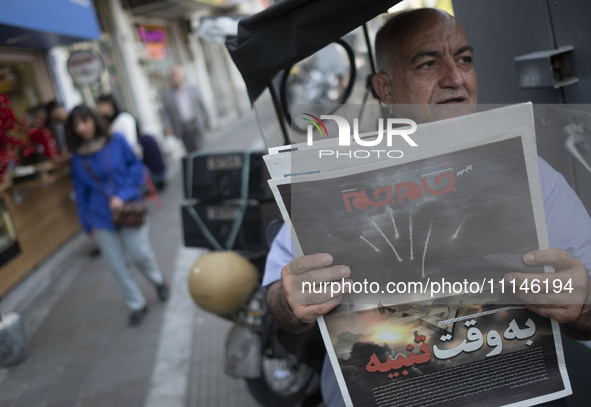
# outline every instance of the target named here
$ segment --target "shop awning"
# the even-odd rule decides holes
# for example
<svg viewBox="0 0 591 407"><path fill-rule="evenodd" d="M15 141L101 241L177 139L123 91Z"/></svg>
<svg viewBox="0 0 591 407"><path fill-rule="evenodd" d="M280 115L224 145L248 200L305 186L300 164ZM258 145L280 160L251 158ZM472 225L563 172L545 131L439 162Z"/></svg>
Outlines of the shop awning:
<svg viewBox="0 0 591 407"><path fill-rule="evenodd" d="M92 0L22 0L16 1L0 0L2 11L0 15L0 47L13 47L45 50L55 46L64 45L86 40L95 40L100 38L100 29L93 5Z"/></svg>
<svg viewBox="0 0 591 407"><path fill-rule="evenodd" d="M398 3L401 0L283 0L259 13L242 19L239 24L237 36L227 38L226 45L234 62L240 71L246 83L252 101L256 100L265 88L268 80L274 77L278 72L307 57Z"/></svg>

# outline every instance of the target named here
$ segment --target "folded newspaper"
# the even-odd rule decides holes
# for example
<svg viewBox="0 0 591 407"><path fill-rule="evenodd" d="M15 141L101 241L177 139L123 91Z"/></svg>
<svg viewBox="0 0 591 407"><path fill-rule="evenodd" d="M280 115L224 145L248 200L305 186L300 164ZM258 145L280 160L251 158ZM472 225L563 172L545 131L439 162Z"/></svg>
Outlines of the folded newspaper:
<svg viewBox="0 0 591 407"><path fill-rule="evenodd" d="M350 293L345 295L340 305L318 321L344 400L348 406L492 406L531 406L571 394L557 324L511 302L511 289L502 276L509 271L533 271L520 261L524 253L548 246L536 150L532 105L522 104L419 125L409 139L392 137L382 151L377 146L354 151L339 137L271 149L265 160L272 178L269 182L292 236L292 256L330 252L336 264L347 264L351 270ZM308 293L332 293L333 285L310 285L295 288ZM369 140L366 135L355 140Z"/></svg>

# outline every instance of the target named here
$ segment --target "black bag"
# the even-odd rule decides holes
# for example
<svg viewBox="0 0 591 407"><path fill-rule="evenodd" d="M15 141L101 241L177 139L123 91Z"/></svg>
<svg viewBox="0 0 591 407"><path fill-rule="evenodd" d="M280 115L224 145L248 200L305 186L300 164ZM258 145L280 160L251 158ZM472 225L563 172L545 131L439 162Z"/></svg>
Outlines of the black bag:
<svg viewBox="0 0 591 407"><path fill-rule="evenodd" d="M112 221L115 226L119 227L123 226L130 227L135 227L140 226L144 223L147 211L146 204L142 201L129 201L131 202L126 202L120 210L112 213Z"/></svg>

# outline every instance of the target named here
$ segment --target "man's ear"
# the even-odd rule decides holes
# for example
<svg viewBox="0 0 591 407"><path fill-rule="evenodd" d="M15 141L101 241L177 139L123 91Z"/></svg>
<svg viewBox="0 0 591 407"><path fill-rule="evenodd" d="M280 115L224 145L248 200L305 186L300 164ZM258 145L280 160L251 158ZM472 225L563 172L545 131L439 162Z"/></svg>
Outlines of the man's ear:
<svg viewBox="0 0 591 407"><path fill-rule="evenodd" d="M374 90L377 94L380 100L386 105L393 104L391 88L390 83L390 79L387 74L381 72L373 75L372 80L372 85Z"/></svg>

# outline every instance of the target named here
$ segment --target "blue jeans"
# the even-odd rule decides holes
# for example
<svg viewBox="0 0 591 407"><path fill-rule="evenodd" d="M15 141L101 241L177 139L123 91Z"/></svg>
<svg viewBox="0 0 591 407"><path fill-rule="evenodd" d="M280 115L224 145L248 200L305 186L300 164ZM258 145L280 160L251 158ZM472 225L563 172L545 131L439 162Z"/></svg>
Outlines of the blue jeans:
<svg viewBox="0 0 591 407"><path fill-rule="evenodd" d="M138 286L133 277L129 262L140 270L149 281L156 285L162 284L164 280L163 275L157 262L148 237L148 226L145 222L141 227L124 227L117 230L95 229L95 235L102 254L107 261L113 273L123 290L127 305L133 310L139 310L145 306L146 302Z"/></svg>

